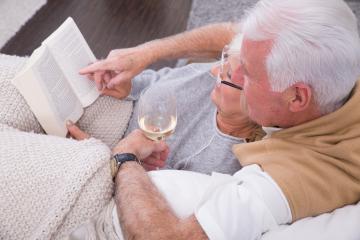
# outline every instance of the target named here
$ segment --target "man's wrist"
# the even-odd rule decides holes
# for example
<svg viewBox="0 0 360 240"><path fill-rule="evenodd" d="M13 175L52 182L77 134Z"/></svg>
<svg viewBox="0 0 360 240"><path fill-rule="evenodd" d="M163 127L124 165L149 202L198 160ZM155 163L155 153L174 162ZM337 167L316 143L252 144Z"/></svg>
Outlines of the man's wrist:
<svg viewBox="0 0 360 240"><path fill-rule="evenodd" d="M119 149L114 149L113 152L110 162L111 174L113 178L114 181L118 173L121 167L122 169L124 165L127 165L131 163L131 162L136 163L136 164L141 166L142 164L140 160L137 156L134 151L128 150L130 151L126 151Z"/></svg>

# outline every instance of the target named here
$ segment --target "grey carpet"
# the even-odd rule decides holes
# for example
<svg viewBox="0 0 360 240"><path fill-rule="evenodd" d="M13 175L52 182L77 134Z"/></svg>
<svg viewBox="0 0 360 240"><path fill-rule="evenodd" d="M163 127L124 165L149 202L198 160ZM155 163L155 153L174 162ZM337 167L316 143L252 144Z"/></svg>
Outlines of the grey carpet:
<svg viewBox="0 0 360 240"><path fill-rule="evenodd" d="M46 0L0 0L0 43L0 48L13 36L14 36L19 29L34 15L37 10L41 8L46 2Z"/></svg>
<svg viewBox="0 0 360 240"><path fill-rule="evenodd" d="M219 0L221 1L215 0L193 0L192 7L189 17L188 24L188 29L192 29L201 26L211 23L217 22L230 21L236 21L240 20L240 19L243 14L245 10L257 2L257 0Z"/></svg>
<svg viewBox="0 0 360 240"><path fill-rule="evenodd" d="M245 10L255 4L259 0L193 0L192 6L188 22L187 29L191 29L211 23L217 22L230 21L236 21L240 20ZM360 19L360 1L356 0L350 0L346 1L354 12L356 16ZM359 20L358 25L359 27Z"/></svg>

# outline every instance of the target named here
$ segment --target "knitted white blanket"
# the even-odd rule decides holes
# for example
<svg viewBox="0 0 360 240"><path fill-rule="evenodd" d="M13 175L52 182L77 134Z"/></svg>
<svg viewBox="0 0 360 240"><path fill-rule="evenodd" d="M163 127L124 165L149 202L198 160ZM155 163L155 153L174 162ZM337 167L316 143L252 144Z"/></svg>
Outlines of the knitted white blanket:
<svg viewBox="0 0 360 240"><path fill-rule="evenodd" d="M80 127L101 141L93 139L79 142L74 140L45 135L40 125L19 93L9 81L21 67L25 64L26 58L11 56L0 54L0 196L0 239L63 239L73 228L78 226L103 209L112 197L113 187L109 166L110 150L108 146L112 147L118 142L125 132L132 110L132 102L118 100L108 97L100 97L95 103L88 107L79 122Z"/></svg>
<svg viewBox="0 0 360 240"><path fill-rule="evenodd" d="M74 227L78 226L103 208L112 197L113 185L111 178L109 162L110 152L108 147L98 140L92 139L79 142L74 140L11 130L0 131L0 160L1 164L0 173L1 178L0 185L0 239L61 239Z"/></svg>

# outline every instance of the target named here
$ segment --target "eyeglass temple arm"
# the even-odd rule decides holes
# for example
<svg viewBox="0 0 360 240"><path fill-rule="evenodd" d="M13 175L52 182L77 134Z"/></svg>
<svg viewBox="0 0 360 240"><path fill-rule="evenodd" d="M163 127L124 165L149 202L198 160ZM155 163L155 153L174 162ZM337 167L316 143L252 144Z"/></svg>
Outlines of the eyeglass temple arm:
<svg viewBox="0 0 360 240"><path fill-rule="evenodd" d="M232 87L240 90L243 90L243 88L230 82L226 81L221 81L221 83Z"/></svg>

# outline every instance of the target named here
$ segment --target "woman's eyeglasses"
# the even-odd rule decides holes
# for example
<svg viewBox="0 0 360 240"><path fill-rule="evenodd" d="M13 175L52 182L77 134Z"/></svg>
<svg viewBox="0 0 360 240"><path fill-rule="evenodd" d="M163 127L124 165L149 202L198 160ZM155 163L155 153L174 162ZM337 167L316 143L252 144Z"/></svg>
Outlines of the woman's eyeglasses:
<svg viewBox="0 0 360 240"><path fill-rule="evenodd" d="M236 89L242 90L243 89L242 87L231 82L231 69L229 61L229 46L227 45L224 46L221 56L220 64L220 68L217 77L217 84L223 84L227 85Z"/></svg>

